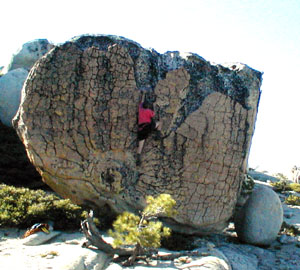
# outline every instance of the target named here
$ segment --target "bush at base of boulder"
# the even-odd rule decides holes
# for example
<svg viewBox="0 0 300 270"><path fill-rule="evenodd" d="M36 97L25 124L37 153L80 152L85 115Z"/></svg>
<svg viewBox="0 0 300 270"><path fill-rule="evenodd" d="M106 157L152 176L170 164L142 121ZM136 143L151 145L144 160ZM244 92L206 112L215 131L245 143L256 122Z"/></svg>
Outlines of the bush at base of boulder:
<svg viewBox="0 0 300 270"><path fill-rule="evenodd" d="M32 190L25 188L18 188L1 184L0 187L0 227L10 227L27 228L31 226L35 223L52 221L54 224L54 228L60 230L80 229L80 221L86 217L87 211L81 207L71 203L69 199L62 199L54 194L50 194L40 190Z"/></svg>
<svg viewBox="0 0 300 270"><path fill-rule="evenodd" d="M276 238L280 230L283 219L283 211L282 207L281 202L277 194L270 188L264 186L256 185L251 195L246 203L235 216L235 226L237 234L240 240L247 243L257 245L270 245Z"/></svg>

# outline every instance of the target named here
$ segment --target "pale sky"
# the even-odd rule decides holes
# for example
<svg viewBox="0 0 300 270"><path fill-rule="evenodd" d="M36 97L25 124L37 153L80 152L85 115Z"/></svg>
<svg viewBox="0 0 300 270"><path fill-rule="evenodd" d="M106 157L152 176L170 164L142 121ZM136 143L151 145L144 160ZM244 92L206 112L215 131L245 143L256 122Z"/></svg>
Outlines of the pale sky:
<svg viewBox="0 0 300 270"><path fill-rule="evenodd" d="M300 166L300 120L299 113L300 91L299 83L300 71L300 0L294 0L153 0L149 1L139 0L92 0L78 1L56 0L48 1L26 0L8 0L1 3L0 12L1 23L0 66L6 66L12 54L16 52L23 44L34 39L45 38L55 44L64 42L75 36L83 34L110 34L123 36L139 43L146 48L152 47L160 53L171 51L191 52L196 53L209 61L217 63L232 62L242 62L257 70L264 72L261 98L255 132L250 153L249 166L274 173L281 172L287 175L294 165Z"/></svg>

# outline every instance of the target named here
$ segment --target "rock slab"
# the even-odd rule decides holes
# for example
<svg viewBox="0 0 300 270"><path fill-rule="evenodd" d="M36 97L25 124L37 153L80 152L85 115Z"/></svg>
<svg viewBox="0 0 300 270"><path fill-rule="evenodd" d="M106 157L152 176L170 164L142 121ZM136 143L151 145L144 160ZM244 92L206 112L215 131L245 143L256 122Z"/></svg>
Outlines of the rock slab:
<svg viewBox="0 0 300 270"><path fill-rule="evenodd" d="M61 232L57 231L52 231L48 234L47 234L43 232L38 232L27 237L23 239L22 240L22 244L26 246L35 246L47 243L47 242L61 234Z"/></svg>
<svg viewBox="0 0 300 270"><path fill-rule="evenodd" d="M243 241L250 244L259 245L269 245L276 239L281 227L283 219L283 210L281 202L278 195L270 188L262 185L256 185L253 191L245 205L242 208L235 217L235 227L238 237Z"/></svg>
<svg viewBox="0 0 300 270"><path fill-rule="evenodd" d="M233 213L240 188L246 170L251 140L253 134L259 99L262 74L242 64L213 65L196 54L184 54L177 52L158 53L154 50L146 50L137 43L121 37L111 36L81 36L56 47L38 61L31 71L26 82L19 111L14 121L14 126L25 146L30 159L42 176L44 181L62 196L70 198L73 202L99 208L107 204L115 212L131 211L136 212L145 206L146 195L170 194L177 202L178 215L172 220L168 221L175 230L190 233L207 233L222 230ZM136 167L137 133L137 113L141 90L147 90L146 98L154 102L156 114L163 123L162 141L155 141L151 136L147 139L142 155L141 166Z"/></svg>
<svg viewBox="0 0 300 270"><path fill-rule="evenodd" d="M258 171L252 170L248 170L248 174L255 180L266 182L270 181L271 182L277 182L281 180L275 177Z"/></svg>

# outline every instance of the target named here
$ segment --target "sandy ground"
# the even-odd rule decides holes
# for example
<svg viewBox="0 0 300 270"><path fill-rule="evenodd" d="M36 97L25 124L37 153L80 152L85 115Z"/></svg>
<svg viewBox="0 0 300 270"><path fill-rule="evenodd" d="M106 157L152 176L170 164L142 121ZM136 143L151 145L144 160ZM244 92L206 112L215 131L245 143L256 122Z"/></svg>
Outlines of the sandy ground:
<svg viewBox="0 0 300 270"><path fill-rule="evenodd" d="M21 238L24 232L13 229L0 229L0 270L7 270L15 269L24 270L45 270L49 269L58 270L84 270L88 269L99 270L107 268L109 270L120 270L124 268L119 265L114 263L109 263L110 261L106 255L100 251L83 248L81 246L85 239L82 233L78 232L66 233L62 233L45 243L37 246L30 246L24 245L24 240ZM154 261L149 264L142 262L137 263L134 267L129 269L143 270L152 268L168 270L180 269L176 267L176 261ZM200 259L210 260L205 254L205 258L201 257L195 257L192 261L190 258L184 262L184 264L197 263ZM215 258L212 260L219 260L225 264L224 257L220 251L214 250L211 255L221 255L221 259ZM105 240L109 242L112 239L104 236ZM161 249L160 254L168 252L168 251ZM208 251L205 247L203 250L206 255ZM180 266L183 262L178 262Z"/></svg>
<svg viewBox="0 0 300 270"><path fill-rule="evenodd" d="M15 229L2 229L0 232L0 270L7 270L16 269L21 270L60 269L69 263L74 263L77 257L83 253L85 249L81 248L81 244L84 240L84 237L82 233L64 233L56 237L55 240L48 243L36 246L29 246L23 245L21 237L25 231L19 231Z"/></svg>

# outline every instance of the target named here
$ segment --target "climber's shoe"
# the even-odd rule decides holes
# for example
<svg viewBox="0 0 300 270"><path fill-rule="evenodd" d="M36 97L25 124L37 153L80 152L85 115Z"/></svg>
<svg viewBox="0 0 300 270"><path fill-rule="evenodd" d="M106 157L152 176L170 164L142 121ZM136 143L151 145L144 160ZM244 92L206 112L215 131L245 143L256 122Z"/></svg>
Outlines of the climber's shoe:
<svg viewBox="0 0 300 270"><path fill-rule="evenodd" d="M157 131L154 138L155 141L158 141L163 139L163 137L160 131Z"/></svg>
<svg viewBox="0 0 300 270"><path fill-rule="evenodd" d="M136 166L140 166L141 164L141 154L137 154L136 165Z"/></svg>

